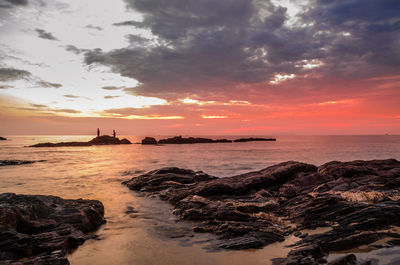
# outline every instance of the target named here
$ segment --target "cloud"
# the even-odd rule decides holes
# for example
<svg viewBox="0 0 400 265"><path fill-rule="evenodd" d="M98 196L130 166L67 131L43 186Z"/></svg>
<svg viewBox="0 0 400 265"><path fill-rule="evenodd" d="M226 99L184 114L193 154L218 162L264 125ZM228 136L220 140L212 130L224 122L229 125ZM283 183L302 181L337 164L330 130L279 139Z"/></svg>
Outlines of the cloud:
<svg viewBox="0 0 400 265"><path fill-rule="evenodd" d="M336 1L314 0L299 13L296 24L291 25L286 23L289 19L287 8L275 5L271 1L252 0L195 1L171 0L167 2L160 0L125 0L130 7L143 15L143 22L127 21L116 24L149 29L157 40L157 44L152 43L133 32L129 37L130 43L128 47L107 52L97 49L86 51L85 60L87 64L98 63L110 66L116 72L139 81L141 86L125 89L129 93L173 99L194 95L205 98L211 95L218 97L229 97L243 93L243 87L251 88L251 95L276 93L277 87L282 87L286 83L291 85L290 89L297 91L299 96L306 96L306 88L293 85L300 79L333 81L354 80L396 73L400 64L400 52L398 48L400 23L395 10L399 10L400 1L394 0L385 0L381 1L369 0ZM275 80L276 76L294 76L293 80L285 80L276 85L268 83ZM313 67L305 67L314 61ZM280 92L285 97L285 89Z"/></svg>
<svg viewBox="0 0 400 265"><path fill-rule="evenodd" d="M52 34L52 33L44 31L46 30L40 29L35 29L36 33L37 32L39 37L44 39L51 40L57 40L57 38L55 38Z"/></svg>
<svg viewBox="0 0 400 265"><path fill-rule="evenodd" d="M64 97L69 98L80 98L80 96L70 95L72 94L66 94L68 95L63 95Z"/></svg>
<svg viewBox="0 0 400 265"><path fill-rule="evenodd" d="M76 99L80 98L89 100L93 100L87 97L82 96L78 96L70 94L66 94L68 95L62 95L65 97L71 99Z"/></svg>
<svg viewBox="0 0 400 265"><path fill-rule="evenodd" d="M15 5L24 5L28 4L28 1L26 0L5 0L5 1Z"/></svg>
<svg viewBox="0 0 400 265"><path fill-rule="evenodd" d="M13 88L13 86L4 85L0 85L0 89L6 89Z"/></svg>
<svg viewBox="0 0 400 265"><path fill-rule="evenodd" d="M325 74L331 73L332 75L344 77L348 79L353 79L370 77L382 75L398 74L398 68L400 65L400 50L397 48L400 41L400 23L398 13L395 11L400 9L400 2L395 0L390 0L376 1L372 0L332 1L316 0L313 8L303 15L304 22L313 22L314 26L312 28L325 51L322 56L325 66Z"/></svg>
<svg viewBox="0 0 400 265"><path fill-rule="evenodd" d="M170 1L165 5L156 0L150 1L134 1L128 2L133 8L144 14L144 21L135 25L148 28L163 42L169 45L148 46L136 45L104 54L101 50L93 50L86 53L85 57L88 64L96 62L112 66L114 71L139 80L143 85L132 90L144 94L156 93L162 91L195 91L202 87L211 87L228 86L237 82L256 82L263 81L280 68L268 67L262 54L250 59L258 50L252 39L253 35L260 27L264 31L272 31L281 27L285 17L285 9L275 7L267 1L265 4L244 0L232 1L192 1L189 5L177 0ZM130 38L131 43L139 41L143 44L145 40L132 34ZM268 13L267 17L260 17L262 12Z"/></svg>
<svg viewBox="0 0 400 265"><path fill-rule="evenodd" d="M58 88L62 87L62 84L57 83L53 83L44 81L40 81L36 83L41 87L43 87L50 88L48 87Z"/></svg>
<svg viewBox="0 0 400 265"><path fill-rule="evenodd" d="M32 107L37 108L46 108L47 106L46 105L38 104L30 104Z"/></svg>
<svg viewBox="0 0 400 265"><path fill-rule="evenodd" d="M144 25L140 22L136 21L131 20L133 21L125 21L112 24L115 26L132 26L141 27Z"/></svg>
<svg viewBox="0 0 400 265"><path fill-rule="evenodd" d="M16 69L12 68L0 68L0 81L3 82L8 82L26 78L32 75L31 74L31 73L25 70Z"/></svg>
<svg viewBox="0 0 400 265"><path fill-rule="evenodd" d="M67 51L69 51L76 54L80 54L82 51L82 50L73 45L68 45L66 46L65 46Z"/></svg>
<svg viewBox="0 0 400 265"><path fill-rule="evenodd" d="M71 109L48 109L48 111L57 112L68 113L75 114L80 113L82 112L77 110Z"/></svg>
<svg viewBox="0 0 400 265"><path fill-rule="evenodd" d="M109 99L118 98L121 96L104 96L104 99Z"/></svg>
<svg viewBox="0 0 400 265"><path fill-rule="evenodd" d="M1 1L0 2L0 8L11 8L12 6L13 5L18 6L27 5L28 3L28 1L26 0L3 0Z"/></svg>
<svg viewBox="0 0 400 265"><path fill-rule="evenodd" d="M77 114L82 113L81 111L73 109L63 108L52 108L46 105L30 103L28 106L9 107L7 108L14 109L24 111L33 112L40 115L54 115L58 113Z"/></svg>
<svg viewBox="0 0 400 265"><path fill-rule="evenodd" d="M85 28L93 29L96 30L101 31L104 29L98 26L95 26L90 24L90 25L85 26Z"/></svg>
<svg viewBox="0 0 400 265"><path fill-rule="evenodd" d="M121 90L121 88L120 87L110 86L104 86L106 87L102 87L102 89L109 90Z"/></svg>

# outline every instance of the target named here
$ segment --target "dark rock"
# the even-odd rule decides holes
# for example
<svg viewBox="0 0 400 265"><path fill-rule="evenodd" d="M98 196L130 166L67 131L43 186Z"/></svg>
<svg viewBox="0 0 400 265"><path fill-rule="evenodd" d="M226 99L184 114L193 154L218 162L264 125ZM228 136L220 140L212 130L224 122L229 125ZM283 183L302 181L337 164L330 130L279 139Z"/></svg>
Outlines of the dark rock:
<svg viewBox="0 0 400 265"><path fill-rule="evenodd" d="M7 138L1 137L0 136L0 140L7 140Z"/></svg>
<svg viewBox="0 0 400 265"><path fill-rule="evenodd" d="M224 242L217 245L219 248L228 249L243 249L256 248L260 248L266 244L261 240L257 238L253 237L249 236L251 237L242 237L225 240Z"/></svg>
<svg viewBox="0 0 400 265"><path fill-rule="evenodd" d="M155 145L157 144L157 140L155 138L151 137L146 137L140 142L143 144L151 145Z"/></svg>
<svg viewBox="0 0 400 265"><path fill-rule="evenodd" d="M400 239L391 239L393 240L389 240L387 243L390 245L396 246L400 246Z"/></svg>
<svg viewBox="0 0 400 265"><path fill-rule="evenodd" d="M31 164L37 162L42 162L46 160L33 161L25 160L0 160L0 167L3 166L7 166L22 165Z"/></svg>
<svg viewBox="0 0 400 265"><path fill-rule="evenodd" d="M205 138L193 138L195 137L184 138L181 136L175 136L175 137L164 139L159 140L158 143L161 144L185 144L204 143L229 143L233 141L225 139L220 139L216 140Z"/></svg>
<svg viewBox="0 0 400 265"><path fill-rule="evenodd" d="M336 259L328 263L327 265L356 265L356 260L357 262L356 256L354 254L350 254Z"/></svg>
<svg viewBox="0 0 400 265"><path fill-rule="evenodd" d="M157 170L151 171L145 174L135 177L130 180L123 183L133 190L150 191L155 191L164 190L170 187L177 186L184 184L192 184L198 182L208 180L217 179L202 172L195 172L191 170L182 169L174 167L170 168L164 168Z"/></svg>
<svg viewBox="0 0 400 265"><path fill-rule="evenodd" d="M218 140L214 140L214 142L219 143L232 143L232 140L224 139L216 139Z"/></svg>
<svg viewBox="0 0 400 265"><path fill-rule="evenodd" d="M233 141L236 142L242 142L257 141L276 141L276 139L274 138L240 138Z"/></svg>
<svg viewBox="0 0 400 265"><path fill-rule="evenodd" d="M30 147L54 147L75 146L84 146L103 145L114 145L127 144L131 144L131 142L125 138L121 140L119 138L111 136L105 135L101 136L99 136L87 142L70 142L50 143L41 143L29 146Z"/></svg>
<svg viewBox="0 0 400 265"><path fill-rule="evenodd" d="M365 245L373 246L379 239L388 238L388 245L397 245L400 233L387 229L400 225L400 162L394 159L384 160L341 162L330 162L319 167L294 161L285 162L261 170L224 178L217 178L201 172L177 168L165 168L148 172L123 183L131 189L149 193L152 196L156 195L174 205L172 212L181 219L195 221L194 231L213 233L217 239L216 247L232 249L258 248L274 242L284 241L285 236L295 233L299 238L286 258L274 259L273 264L319 264L326 263L325 256L334 251L347 251ZM349 255L342 259L343 264L354 264L353 256ZM316 229L314 233L299 233L301 229ZM322 231L318 234L318 227L331 227Z"/></svg>
<svg viewBox="0 0 400 265"><path fill-rule="evenodd" d="M18 195L11 193L0 194L0 264L69 264L66 258L66 254L83 243L86 240L92 237L86 233L93 231L106 221L104 219L104 209L101 202L93 200L66 200L53 196L29 195Z"/></svg>
<svg viewBox="0 0 400 265"><path fill-rule="evenodd" d="M105 135L104 135L94 138L87 143L89 143L93 145L110 145L127 144L131 144L131 142L125 138L121 140L119 138L111 136Z"/></svg>

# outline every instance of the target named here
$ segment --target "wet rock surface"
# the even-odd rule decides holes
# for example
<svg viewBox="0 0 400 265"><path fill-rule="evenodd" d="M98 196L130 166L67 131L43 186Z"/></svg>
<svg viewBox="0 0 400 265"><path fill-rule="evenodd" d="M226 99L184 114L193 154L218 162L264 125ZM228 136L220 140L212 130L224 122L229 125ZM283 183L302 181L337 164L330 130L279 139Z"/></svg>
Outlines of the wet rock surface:
<svg viewBox="0 0 400 265"><path fill-rule="evenodd" d="M53 196L31 195L18 195L11 193L4 193L0 195L0 264L22 264L27 265L33 264L37 265L48 264L69 264L66 255L73 249L84 243L84 240L96 237L87 233L97 229L101 224L105 223L103 206L101 202L93 200L67 200Z"/></svg>
<svg viewBox="0 0 400 265"><path fill-rule="evenodd" d="M286 162L257 171L225 178L219 178L200 172L177 168L164 168L143 174L123 183L133 190L157 196L173 204L173 213L182 219L194 221L193 231L213 233L217 239L214 247L229 249L259 248L274 242L282 241L290 234L298 237L287 257L273 260L274 264L326 264L325 256L331 253L350 250L365 245L373 246L379 240L387 239L391 246L400 239L400 230L395 228L400 225L400 162L393 159L383 160L342 162L334 161L318 167L308 164L292 161ZM330 264L359 264L353 255ZM314 229L319 227L329 227L320 233L301 233L305 229Z"/></svg>
<svg viewBox="0 0 400 265"><path fill-rule="evenodd" d="M131 144L131 142L127 139L122 139L122 140L117 137L110 136L106 135L102 135L95 138L87 142L70 142L50 143L39 143L28 147L54 147L75 146L84 146L103 145L114 145L127 144Z"/></svg>
<svg viewBox="0 0 400 265"><path fill-rule="evenodd" d="M43 162L46 160L39 160L35 161L27 160L0 160L0 167L5 166L9 166L22 165L31 164L37 162Z"/></svg>

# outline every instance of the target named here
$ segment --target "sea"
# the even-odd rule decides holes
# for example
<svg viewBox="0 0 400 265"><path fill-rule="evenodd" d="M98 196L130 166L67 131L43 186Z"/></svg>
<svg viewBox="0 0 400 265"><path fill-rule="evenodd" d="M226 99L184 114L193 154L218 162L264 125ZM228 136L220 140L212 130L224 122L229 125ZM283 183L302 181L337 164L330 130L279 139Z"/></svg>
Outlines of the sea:
<svg viewBox="0 0 400 265"><path fill-rule="evenodd" d="M258 250L216 251L210 248L210 242L215 238L210 234L192 233L192 223L180 220L170 212L171 206L167 203L128 189L121 182L146 172L163 167L179 167L202 171L218 177L226 177L257 170L282 162L292 160L319 165L335 160L342 161L384 159L392 158L400 160L400 135L362 136L320 136L288 135L276 136L277 142L256 142L166 145L155 146L138 144L143 137L137 136L124 136L135 144L129 145L74 147L32 148L27 146L42 142L88 141L94 137L90 135L56 136L21 136L5 135L8 141L0 141L0 160L16 159L39 161L33 164L0 167L0 193L9 192L20 194L33 194L54 195L71 199L98 199L104 204L107 223L94 232L99 237L88 241L68 255L71 265L123 265L127 264L144 265L190 265L221 264L225 265L248 264L271 264L270 258L285 257L290 249L285 246L296 241L296 237L290 236L283 242L275 243ZM368 257L378 257L382 264L398 264L400 253L384 253L393 249L368 252ZM201 136L216 139L235 139L249 136ZM356 255L362 259L366 257L362 251ZM157 140L169 136L156 136Z"/></svg>

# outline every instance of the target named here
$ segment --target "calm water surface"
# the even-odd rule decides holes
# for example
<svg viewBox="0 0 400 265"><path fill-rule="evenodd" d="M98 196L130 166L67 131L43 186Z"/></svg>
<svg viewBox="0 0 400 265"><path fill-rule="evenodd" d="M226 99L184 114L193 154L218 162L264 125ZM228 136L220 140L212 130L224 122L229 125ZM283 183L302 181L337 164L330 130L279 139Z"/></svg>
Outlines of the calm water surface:
<svg viewBox="0 0 400 265"><path fill-rule="evenodd" d="M40 142L81 141L91 140L92 136L7 136L10 141L0 141L0 159L45 160L34 164L0 168L0 192L11 192L25 194L46 194L75 199L80 198L101 200L105 206L107 223L96 232L100 236L100 240L89 240L70 255L69 259L72 265L93 264L101 265L116 264L134 264L138 265L159 264L269 264L269 258L284 256L289 250L283 246L297 239L289 237L286 242L271 245L261 250L239 251L224 251L214 252L207 250L208 242L213 236L206 234L192 234L190 222L180 222L169 211L170 205L156 199L144 197L140 194L130 191L120 183L140 173L166 166L175 166L200 170L219 177L224 177L264 168L273 164L289 160L295 160L319 165L333 160L380 159L394 158L400 160L400 136L287 136L277 137L278 142L257 142L208 144L144 146L138 144L115 146L37 148L23 147ZM141 137L127 136L132 142L138 142Z"/></svg>

